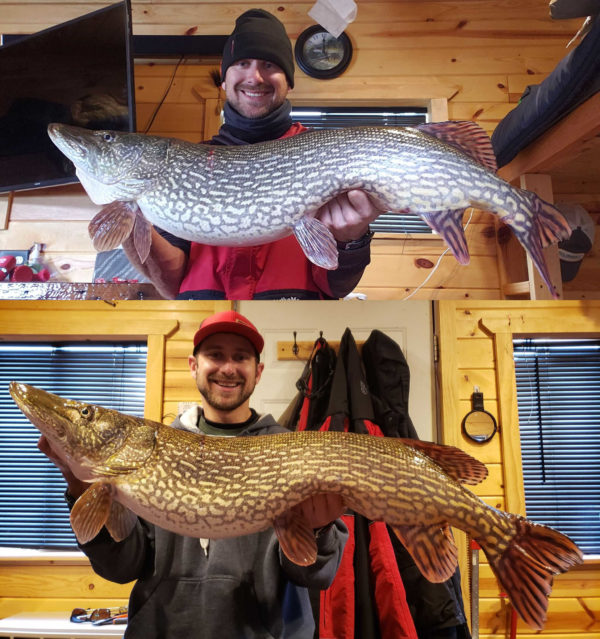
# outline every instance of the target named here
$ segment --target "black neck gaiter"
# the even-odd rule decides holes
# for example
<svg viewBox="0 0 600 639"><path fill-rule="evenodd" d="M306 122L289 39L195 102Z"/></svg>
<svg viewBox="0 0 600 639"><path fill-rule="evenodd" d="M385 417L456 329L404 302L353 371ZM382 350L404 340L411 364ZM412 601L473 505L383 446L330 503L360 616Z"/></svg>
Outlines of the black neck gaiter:
<svg viewBox="0 0 600 639"><path fill-rule="evenodd" d="M280 138L292 125L291 110L291 103L287 99L281 106L263 118L250 119L238 113L226 101L224 109L225 122L221 127L218 134L212 138L211 143L223 145L243 145Z"/></svg>

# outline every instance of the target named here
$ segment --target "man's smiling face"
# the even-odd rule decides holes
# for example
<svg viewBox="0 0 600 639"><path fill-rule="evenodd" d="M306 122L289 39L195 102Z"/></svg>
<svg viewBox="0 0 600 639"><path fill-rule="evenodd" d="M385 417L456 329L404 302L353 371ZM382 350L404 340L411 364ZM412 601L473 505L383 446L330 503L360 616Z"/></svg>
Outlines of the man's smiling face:
<svg viewBox="0 0 600 639"><path fill-rule="evenodd" d="M230 333L216 333L202 341L197 350L195 356L190 356L189 361L191 373L203 398L203 406L205 417L212 421L227 423L236 423L244 421L250 416L249 400L260 377L263 369L263 364L257 361L257 356L252 345L246 338Z"/></svg>
<svg viewBox="0 0 600 639"><path fill-rule="evenodd" d="M288 81L284 72L277 64L265 60L249 59L240 59L228 67L222 87L225 91L227 100L236 111L247 118L254 119L264 117L279 107L286 99L289 89Z"/></svg>

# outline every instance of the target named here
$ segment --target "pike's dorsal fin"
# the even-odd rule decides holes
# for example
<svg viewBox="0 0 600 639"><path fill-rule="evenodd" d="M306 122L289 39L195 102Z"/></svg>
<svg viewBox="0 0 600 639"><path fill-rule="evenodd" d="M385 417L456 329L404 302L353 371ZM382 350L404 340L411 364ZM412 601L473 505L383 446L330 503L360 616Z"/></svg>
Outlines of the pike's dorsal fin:
<svg viewBox="0 0 600 639"><path fill-rule="evenodd" d="M435 231L442 237L459 263L465 265L469 263L470 259L467 243L462 223L463 215L466 209L458 209L456 210L437 211L425 213L420 213L419 216Z"/></svg>
<svg viewBox="0 0 600 639"><path fill-rule="evenodd" d="M390 525L393 531L408 551L425 578L434 583L439 583L447 580L454 574L458 560L458 551L453 539L448 525L441 526L437 524L429 527L423 527L396 525Z"/></svg>
<svg viewBox="0 0 600 639"><path fill-rule="evenodd" d="M96 482L89 487L76 501L71 511L70 517L71 525L79 543L84 544L93 539L100 531L108 519L110 512L112 500L112 484L105 482Z"/></svg>
<svg viewBox="0 0 600 639"><path fill-rule="evenodd" d="M468 155L493 172L497 172L497 162L489 136L479 125L471 121L449 121L437 123L426 123L413 127L441 140Z"/></svg>
<svg viewBox="0 0 600 639"><path fill-rule="evenodd" d="M324 224L315 218L304 216L294 226L294 233L302 249L309 260L316 265L329 270L335 270L338 266L338 254L337 245L332 233Z"/></svg>
<svg viewBox="0 0 600 639"><path fill-rule="evenodd" d="M93 242L94 248L98 251L108 251L117 248L131 234L133 230L138 209L137 204L130 202L125 202L115 201L105 207L95 215L88 225L88 232Z"/></svg>
<svg viewBox="0 0 600 639"><path fill-rule="evenodd" d="M306 518L298 512L294 510L288 510L274 520L273 526L283 552L289 560L298 565L305 566L314 564L317 558L317 547L314 532Z"/></svg>
<svg viewBox="0 0 600 639"><path fill-rule="evenodd" d="M400 440L403 444L423 453L434 461L454 480L464 484L475 485L484 480L488 474L488 469L484 464L475 458L456 447L437 444L418 440L401 438Z"/></svg>
<svg viewBox="0 0 600 639"><path fill-rule="evenodd" d="M118 542L126 538L135 527L137 520L137 516L130 510L118 502L113 501L110 509L110 513L105 525L113 539Z"/></svg>

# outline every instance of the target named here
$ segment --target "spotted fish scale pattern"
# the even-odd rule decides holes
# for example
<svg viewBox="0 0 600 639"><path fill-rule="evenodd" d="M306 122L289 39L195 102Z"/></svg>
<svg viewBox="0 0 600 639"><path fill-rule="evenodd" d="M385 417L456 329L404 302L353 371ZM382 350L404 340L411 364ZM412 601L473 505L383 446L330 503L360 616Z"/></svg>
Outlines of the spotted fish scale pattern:
<svg viewBox="0 0 600 639"><path fill-rule="evenodd" d="M471 527L467 532L476 534L479 526L487 530L498 529L498 534L504 534L501 513L488 508L476 497L457 482L449 479L442 469L424 455L403 444L400 440L375 438L352 434L306 432L275 435L267 438L238 438L232 441L196 436L166 428L160 430L156 449L138 473L131 473L116 480L117 487L124 492L134 492L139 506L164 510L166 526L182 526L186 533L198 536L226 536L244 534L268 528L276 517L312 494L326 492L340 493L349 506L375 520L384 520L390 524L421 525L448 522ZM243 502L243 513L237 510Z"/></svg>
<svg viewBox="0 0 600 639"><path fill-rule="evenodd" d="M310 131L288 138L241 146L198 145L171 138L112 132L94 132L55 123L48 128L51 139L77 166L77 174L94 203L135 202L147 220L181 238L201 243L227 246L263 244L294 233L310 261L329 269L337 267L337 254L332 234L313 218L317 209L338 195L352 189L363 189L385 210L419 215L445 239L459 263L468 264L469 255L462 225L463 211L471 206L492 212L512 228L522 245L528 251L547 285L554 290L541 248L570 236L570 227L555 208L531 193L517 189L499 178L495 172L495 159L488 136L474 122L449 122L407 127L357 127ZM113 249L95 236L94 240L101 250Z"/></svg>
<svg viewBox="0 0 600 639"><path fill-rule="evenodd" d="M458 449L422 442L339 432L300 432L247 437L206 437L90 404L64 399L31 386L11 382L10 394L29 420L44 433L57 453L80 479L92 483L72 507L71 522L80 544L92 540L105 525L115 540L125 539L137 524L135 514L176 533L203 538L229 537L261 531L273 526L283 552L294 562L307 566L317 560L317 546L308 522L293 506L312 496L328 492L340 495L347 506L373 520L385 521L404 544L425 577L436 582L447 580L456 570L457 552L449 525L459 528L479 542L495 574L520 616L535 629L543 627L553 576L583 561L582 553L569 538L555 530L490 507L463 486L484 480L487 472L484 465Z"/></svg>

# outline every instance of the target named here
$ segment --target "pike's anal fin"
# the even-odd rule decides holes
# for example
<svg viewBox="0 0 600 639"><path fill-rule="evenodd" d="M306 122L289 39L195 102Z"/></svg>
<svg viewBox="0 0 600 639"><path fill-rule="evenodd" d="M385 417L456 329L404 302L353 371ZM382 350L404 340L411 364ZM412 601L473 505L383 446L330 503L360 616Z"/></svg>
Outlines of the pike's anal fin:
<svg viewBox="0 0 600 639"><path fill-rule="evenodd" d="M418 214L428 225L431 228L441 236L448 246L456 259L460 264L465 265L469 264L470 258L466 239L462 223L463 216L466 209L458 209L421 213Z"/></svg>
<svg viewBox="0 0 600 639"><path fill-rule="evenodd" d="M453 539L448 525L441 526L437 524L429 527L424 527L397 525L390 526L412 557L423 576L433 583L440 583L447 580L454 574L458 561L458 551Z"/></svg>
<svg viewBox="0 0 600 639"><path fill-rule="evenodd" d="M92 540L98 534L109 518L112 501L112 487L110 483L104 482L96 482L89 487L78 499L72 508L70 516L71 525L79 543L84 544Z"/></svg>
<svg viewBox="0 0 600 639"><path fill-rule="evenodd" d="M305 517L295 510L289 510L284 513L275 519L273 526L283 552L288 559L294 563L301 566L306 566L314 564L317 558L317 547L314 532Z"/></svg>
<svg viewBox="0 0 600 639"><path fill-rule="evenodd" d="M335 270L338 266L338 254L337 245L332 233L322 222L315 218L307 216L303 216L296 224L293 230L296 237L302 249L309 260L316 265L329 270Z"/></svg>
<svg viewBox="0 0 600 639"><path fill-rule="evenodd" d="M113 501L110 508L110 513L105 525L113 539L118 542L128 537L134 528L137 522L137 516L130 510L118 502Z"/></svg>

